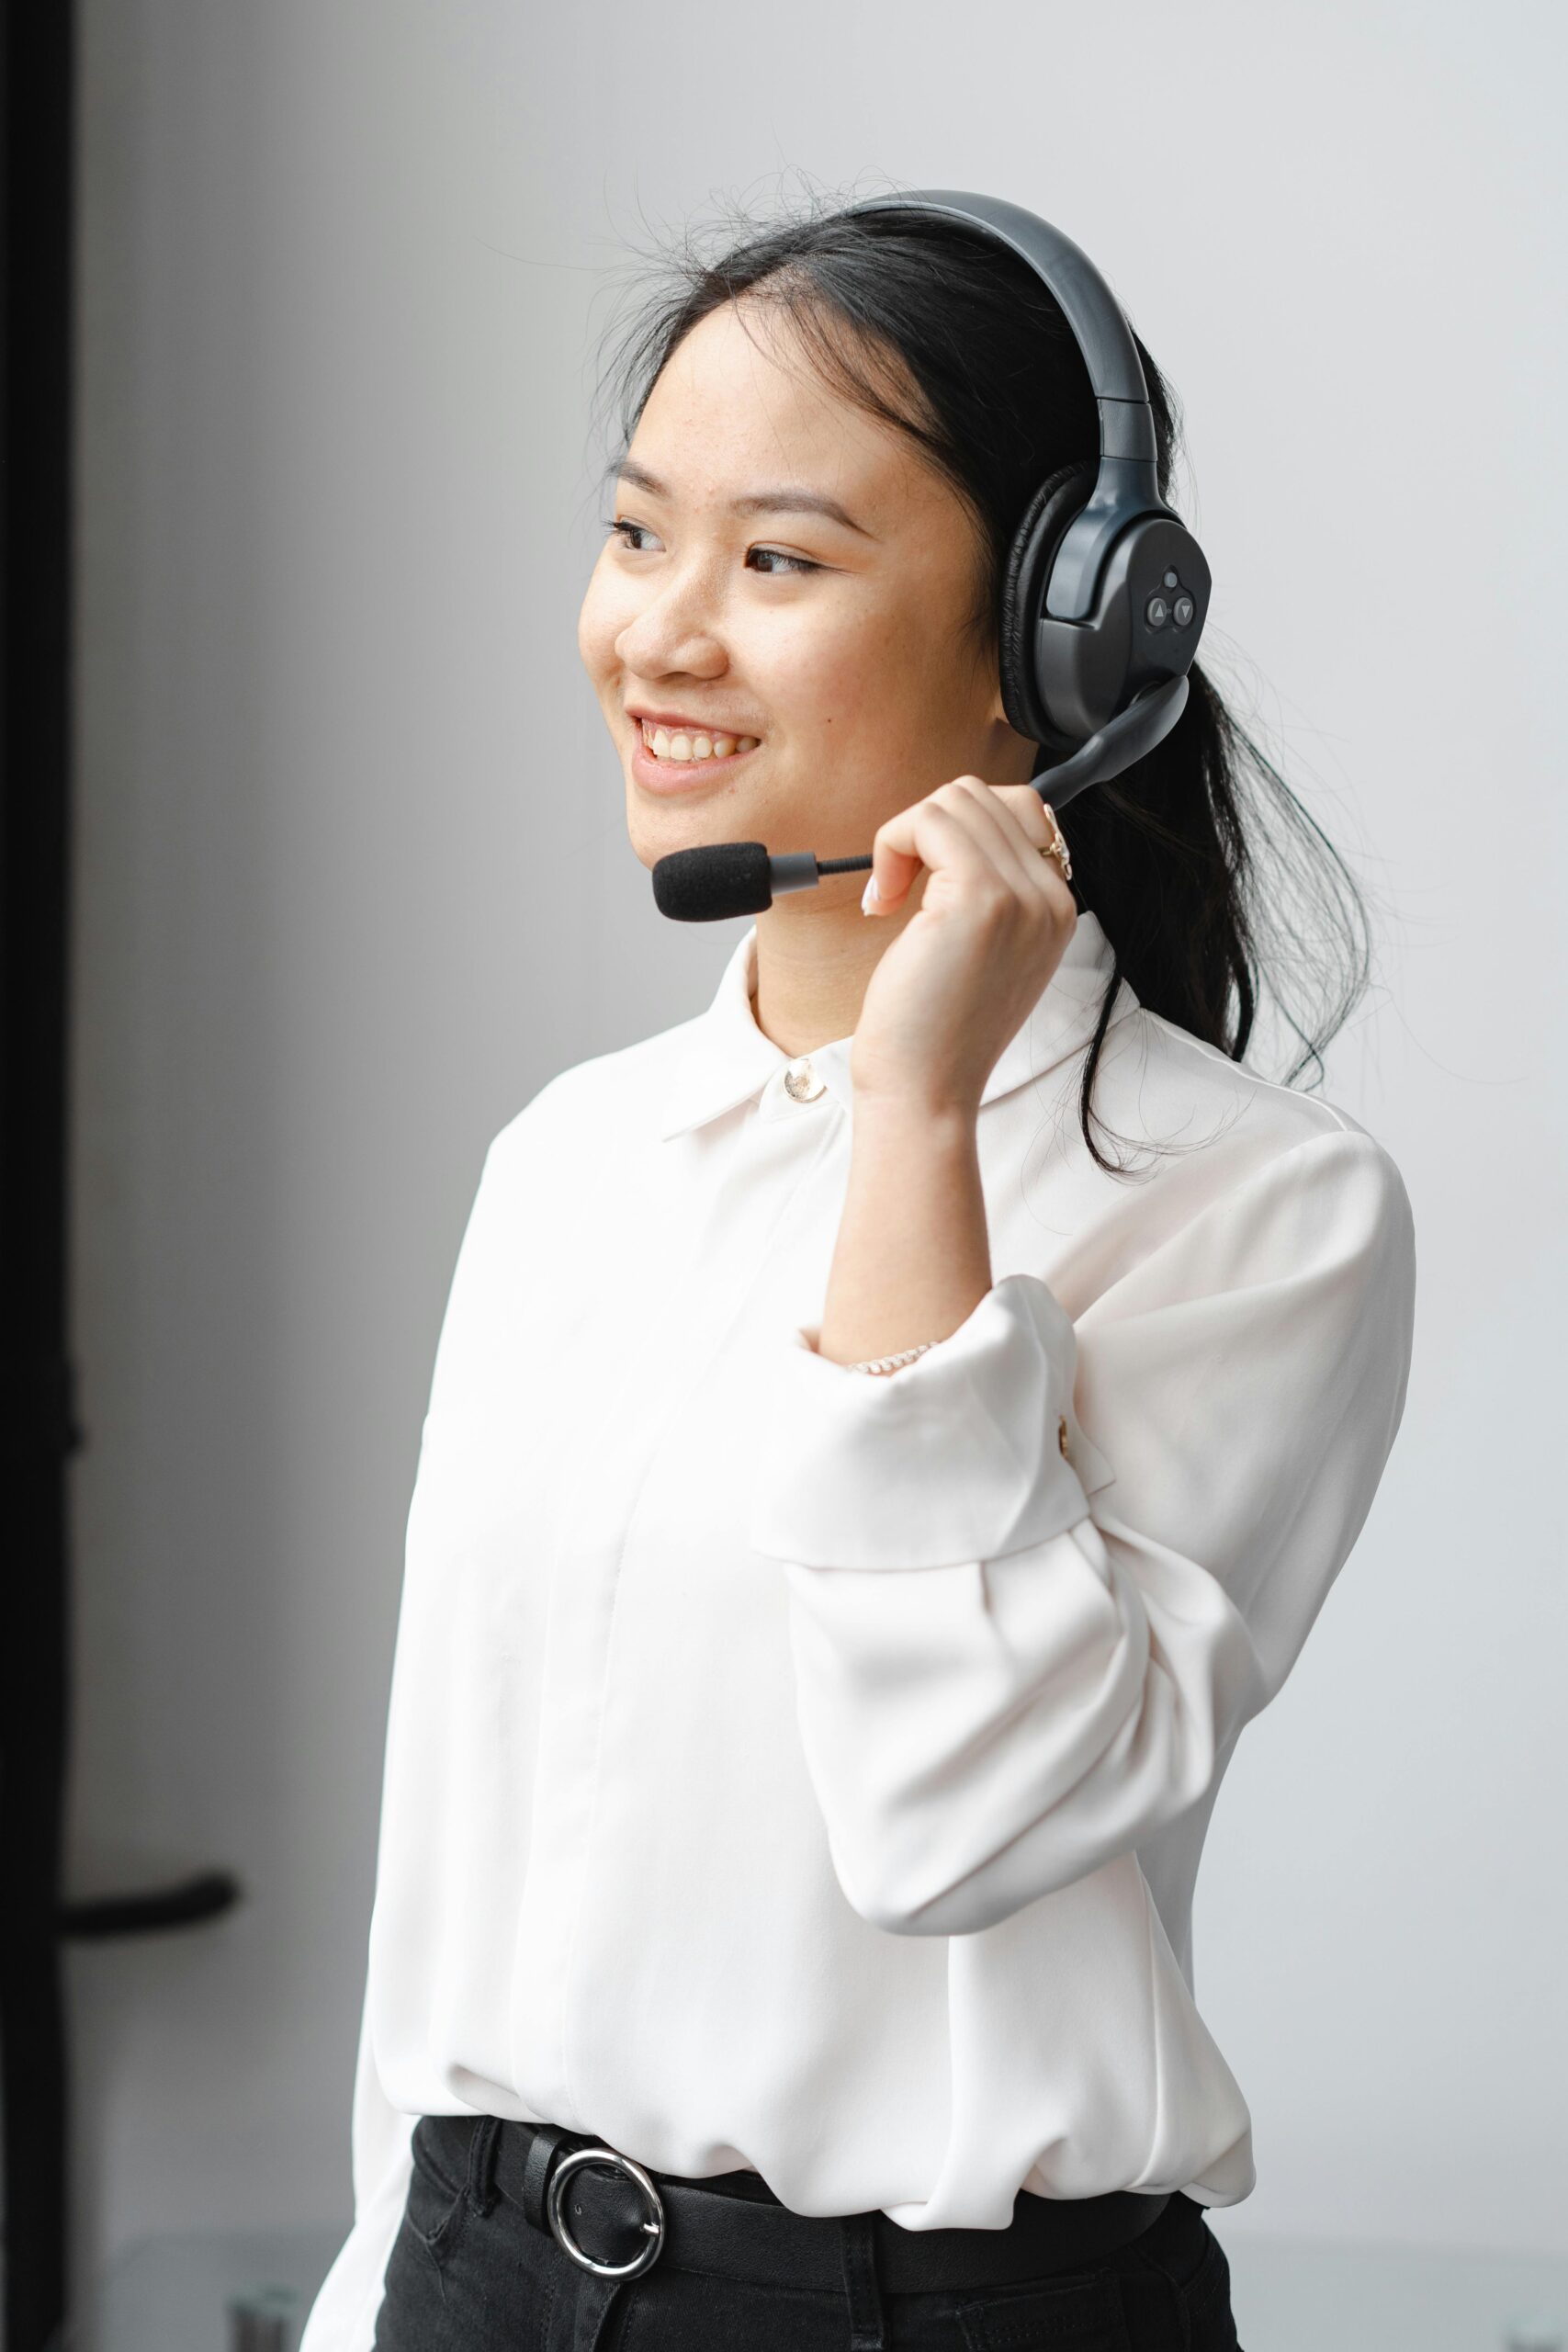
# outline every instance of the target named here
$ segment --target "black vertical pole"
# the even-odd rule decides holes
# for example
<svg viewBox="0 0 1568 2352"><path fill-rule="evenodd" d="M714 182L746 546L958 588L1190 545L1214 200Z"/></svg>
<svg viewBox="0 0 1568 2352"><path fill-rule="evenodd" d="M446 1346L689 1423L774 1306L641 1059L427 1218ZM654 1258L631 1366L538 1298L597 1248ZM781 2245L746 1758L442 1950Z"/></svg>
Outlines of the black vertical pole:
<svg viewBox="0 0 1568 2352"><path fill-rule="evenodd" d="M40 2352L66 2312L68 2087L61 1962L62 1849L68 1736L67 1463L75 1438L66 1324L66 1095L71 531L73 11L71 5L5 0L0 51L0 1348L4 1613L0 1624L0 2084L4 2118L5 2352Z"/></svg>

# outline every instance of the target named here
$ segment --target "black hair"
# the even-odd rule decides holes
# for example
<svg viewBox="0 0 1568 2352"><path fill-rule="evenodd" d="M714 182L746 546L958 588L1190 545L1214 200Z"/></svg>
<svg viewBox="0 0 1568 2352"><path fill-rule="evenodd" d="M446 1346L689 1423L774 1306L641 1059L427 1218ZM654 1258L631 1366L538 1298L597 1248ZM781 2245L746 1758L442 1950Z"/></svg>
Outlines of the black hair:
<svg viewBox="0 0 1568 2352"><path fill-rule="evenodd" d="M695 232L652 257L671 274L618 334L603 388L618 408L624 447L663 368L684 337L708 314L746 296L786 318L824 383L908 437L959 496L977 526L975 605L961 626L980 652L995 652L1005 555L1034 490L1062 466L1099 458L1098 413L1082 356L1055 300L1022 259L957 220L908 209L848 214L842 199L812 198L775 218L759 221L729 210L725 250L704 259ZM1143 1006L1239 1061L1253 1034L1264 982L1302 1049L1282 1081L1321 1083L1323 1049L1363 997L1371 970L1366 901L1343 860L1195 662L1185 710L1170 736L1119 777L1081 795L1069 808L1074 898L1100 920L1115 958L1082 1073L1078 1108L1086 1145L1100 1167L1114 1170L1091 1134L1094 1076L1122 976ZM1154 413L1163 498L1181 446L1179 406L1141 339L1135 338ZM1308 975L1310 1002L1298 1011L1278 975ZM1262 944L1272 933L1283 944L1265 963Z"/></svg>

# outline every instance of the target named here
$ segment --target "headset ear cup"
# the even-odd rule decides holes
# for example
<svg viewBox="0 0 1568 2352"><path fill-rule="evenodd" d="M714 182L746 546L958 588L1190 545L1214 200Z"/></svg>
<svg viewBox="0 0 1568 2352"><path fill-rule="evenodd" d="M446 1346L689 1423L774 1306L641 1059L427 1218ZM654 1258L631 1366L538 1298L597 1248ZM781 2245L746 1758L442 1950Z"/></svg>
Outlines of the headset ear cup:
<svg viewBox="0 0 1568 2352"><path fill-rule="evenodd" d="M1003 703L1008 720L1017 732L1044 749L1064 752L1075 747L1079 738L1065 733L1054 721L1042 695L1035 663L1035 634L1055 556L1070 523L1087 503L1098 476L1098 464L1080 461L1061 468L1048 477L1034 494L1016 531L1004 569L1001 590L998 655Z"/></svg>

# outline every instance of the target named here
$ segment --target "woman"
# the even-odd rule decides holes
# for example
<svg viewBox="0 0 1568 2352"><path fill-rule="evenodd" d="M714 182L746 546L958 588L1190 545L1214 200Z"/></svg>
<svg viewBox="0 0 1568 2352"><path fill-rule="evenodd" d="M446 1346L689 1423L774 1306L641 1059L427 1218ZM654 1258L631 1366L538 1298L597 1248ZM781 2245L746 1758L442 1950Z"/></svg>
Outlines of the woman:
<svg viewBox="0 0 1568 2352"><path fill-rule="evenodd" d="M1191 1894L1209 1815L1236 1738L1282 1684L1371 1505L1404 1408L1415 1290L1410 1207L1390 1157L1347 1113L1249 1067L1262 914L1286 894L1253 860L1272 824L1295 895L1357 949L1355 890L1197 670L1182 722L1136 769L1074 803L1066 834L1028 784L1042 757L1007 721L997 668L998 564L1036 484L1098 447L1085 368L1053 301L1023 265L957 223L899 210L786 220L685 274L621 348L628 435L579 643L623 768L636 855L734 839L875 859L865 904L850 876L778 899L734 946L705 1012L553 1078L491 1146L444 1322L411 1513L354 2125L356 2222L313 2311L303 2352L487 2352L496 2347L1235 2346L1226 2264L1204 2215L1255 2186L1249 2110L1192 1997ZM1168 487L1175 441L1169 394L1144 353ZM1357 996L1359 972L1303 1036L1311 1058Z"/></svg>

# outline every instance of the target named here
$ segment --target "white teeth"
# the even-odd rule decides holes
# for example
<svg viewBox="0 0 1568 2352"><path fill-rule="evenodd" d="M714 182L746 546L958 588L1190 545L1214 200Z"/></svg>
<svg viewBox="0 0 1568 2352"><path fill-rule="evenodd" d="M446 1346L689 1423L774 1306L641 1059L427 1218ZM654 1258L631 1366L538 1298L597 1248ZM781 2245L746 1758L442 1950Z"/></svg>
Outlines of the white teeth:
<svg viewBox="0 0 1568 2352"><path fill-rule="evenodd" d="M649 728L642 721L643 742L657 759L690 763L704 761L711 757L724 758L759 747L760 738L670 730L663 727Z"/></svg>

